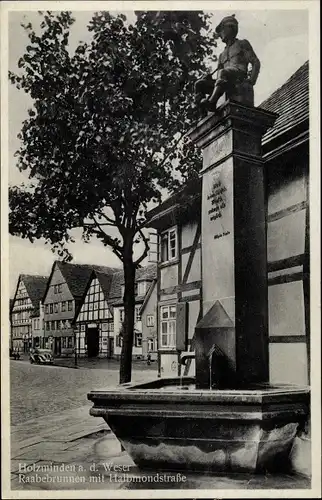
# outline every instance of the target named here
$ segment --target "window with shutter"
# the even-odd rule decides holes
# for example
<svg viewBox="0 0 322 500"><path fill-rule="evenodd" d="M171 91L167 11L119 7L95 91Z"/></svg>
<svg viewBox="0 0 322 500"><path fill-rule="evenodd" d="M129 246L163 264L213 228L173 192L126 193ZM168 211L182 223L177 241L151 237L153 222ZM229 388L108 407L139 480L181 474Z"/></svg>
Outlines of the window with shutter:
<svg viewBox="0 0 322 500"><path fill-rule="evenodd" d="M186 350L187 344L187 334L188 312L188 302L182 302L177 304L177 308L176 313L177 313L176 336L176 349L182 351Z"/></svg>

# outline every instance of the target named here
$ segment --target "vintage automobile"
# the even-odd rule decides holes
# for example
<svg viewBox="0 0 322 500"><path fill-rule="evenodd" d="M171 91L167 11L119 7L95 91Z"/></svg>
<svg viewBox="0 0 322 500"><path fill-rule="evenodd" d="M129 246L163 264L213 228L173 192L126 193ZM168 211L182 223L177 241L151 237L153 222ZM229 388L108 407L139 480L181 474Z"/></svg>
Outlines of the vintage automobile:
<svg viewBox="0 0 322 500"><path fill-rule="evenodd" d="M51 350L47 349L33 348L30 351L29 358L31 363L42 364L53 364L53 358Z"/></svg>

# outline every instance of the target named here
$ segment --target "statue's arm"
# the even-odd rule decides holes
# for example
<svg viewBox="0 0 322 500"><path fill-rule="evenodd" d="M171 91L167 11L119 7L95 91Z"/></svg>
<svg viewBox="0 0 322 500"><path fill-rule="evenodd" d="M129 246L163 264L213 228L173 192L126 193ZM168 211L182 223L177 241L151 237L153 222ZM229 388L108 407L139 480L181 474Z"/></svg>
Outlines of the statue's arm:
<svg viewBox="0 0 322 500"><path fill-rule="evenodd" d="M255 85L258 77L261 65L260 62L251 45L247 40L243 40L243 48L247 55L247 58L252 67L251 66L251 71L249 76L248 77L248 81L253 85Z"/></svg>

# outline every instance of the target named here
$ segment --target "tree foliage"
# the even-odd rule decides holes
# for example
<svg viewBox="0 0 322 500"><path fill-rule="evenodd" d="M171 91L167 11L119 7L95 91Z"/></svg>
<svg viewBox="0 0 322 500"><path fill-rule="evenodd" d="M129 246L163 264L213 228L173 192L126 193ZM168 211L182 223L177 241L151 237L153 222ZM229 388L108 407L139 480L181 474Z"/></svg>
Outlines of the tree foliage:
<svg viewBox="0 0 322 500"><path fill-rule="evenodd" d="M40 13L40 29L36 31L30 23L23 26L28 35L29 42L23 55L18 62L19 74L8 74L11 82L31 96L33 104L20 132L21 146L17 154L19 169L26 170L32 182L31 187L17 186L9 188L10 209L9 224L11 233L32 240L44 237L63 258L70 258L64 244L71 240L70 229L80 227L83 231L83 237L87 242L94 235L113 250L123 263L125 276L125 330L122 356L126 359L121 380L127 382L130 363L128 351L132 352L134 307L133 303L135 270L148 254L148 243L143 230L148 206L151 201L160 202L164 191L173 192L183 183L197 177L200 166L200 155L184 136L198 115L193 98L194 81L206 70L206 61L212 58L215 45L214 37L209 28L210 18L201 12L151 12L136 12L136 22L130 25L122 13L114 16L107 12L96 12L88 26L92 36L90 43L80 42L72 55L69 50L69 36L74 20L70 12ZM133 260L133 245L141 240L145 243L144 251L137 260Z"/></svg>

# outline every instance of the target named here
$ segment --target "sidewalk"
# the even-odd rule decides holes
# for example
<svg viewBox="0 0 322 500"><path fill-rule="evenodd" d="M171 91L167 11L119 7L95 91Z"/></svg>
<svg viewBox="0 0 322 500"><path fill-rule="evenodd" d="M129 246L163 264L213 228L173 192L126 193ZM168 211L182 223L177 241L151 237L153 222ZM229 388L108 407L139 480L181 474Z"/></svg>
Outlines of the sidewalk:
<svg viewBox="0 0 322 500"><path fill-rule="evenodd" d="M90 490L101 489L105 490L128 489L220 489L310 489L310 480L304 477L288 475L260 475L254 476L246 474L212 476L188 473L179 473L156 471L139 471L127 453L121 450L120 444L102 418L89 416L90 403L82 407L24 422L11 428L11 486L12 490ZM162 483L159 477L163 477Z"/></svg>
<svg viewBox="0 0 322 500"><path fill-rule="evenodd" d="M54 357L54 365L69 368L75 368L98 369L119 370L120 365L120 361L116 359L100 358L77 358L75 367L75 357ZM132 360L132 365L133 371L136 370L144 371L147 370L155 370L156 375L157 377L157 368L158 370L157 362L152 362L149 366L145 360Z"/></svg>

